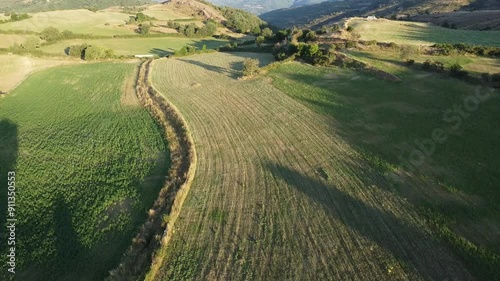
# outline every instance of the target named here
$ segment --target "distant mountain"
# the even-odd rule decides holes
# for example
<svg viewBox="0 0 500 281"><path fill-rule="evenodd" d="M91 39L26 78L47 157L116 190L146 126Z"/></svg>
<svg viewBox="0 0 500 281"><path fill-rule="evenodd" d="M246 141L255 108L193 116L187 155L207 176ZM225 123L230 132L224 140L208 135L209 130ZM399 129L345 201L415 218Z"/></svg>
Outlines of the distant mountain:
<svg viewBox="0 0 500 281"><path fill-rule="evenodd" d="M462 9L500 9L500 0L347 0L341 1L332 0L317 4L298 7L294 7L272 11L262 14L261 18L271 24L280 27L298 26L315 28L330 24L344 18L355 16L367 16L371 15L387 17L409 17L422 14L447 13Z"/></svg>
<svg viewBox="0 0 500 281"><path fill-rule="evenodd" d="M210 2L217 5L222 6L229 6L243 9L251 12L257 14L259 14L278 9L314 4L319 3L326 0L207 0Z"/></svg>
<svg viewBox="0 0 500 281"><path fill-rule="evenodd" d="M130 6L147 4L154 3L149 0L0 0L0 12L14 11L17 12L34 12L56 10L75 9L92 7L102 9L113 6Z"/></svg>

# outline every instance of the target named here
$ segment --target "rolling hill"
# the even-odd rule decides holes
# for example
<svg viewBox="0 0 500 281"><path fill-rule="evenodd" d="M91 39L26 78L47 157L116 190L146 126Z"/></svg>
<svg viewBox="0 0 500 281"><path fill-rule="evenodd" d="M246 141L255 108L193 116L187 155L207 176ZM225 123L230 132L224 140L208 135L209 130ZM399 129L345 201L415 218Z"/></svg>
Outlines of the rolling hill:
<svg viewBox="0 0 500 281"><path fill-rule="evenodd" d="M482 0L478 1L466 0L414 0L412 1L400 0L391 1L387 0L348 0L344 1L328 1L317 4L277 10L262 14L261 18L269 23L280 27L297 26L311 27L316 28L330 24L344 18L355 16L364 16L375 15L381 17L409 17L424 14L438 14L451 12L462 9L466 10L479 9L486 10L499 8L499 1L492 1Z"/></svg>
<svg viewBox="0 0 500 281"><path fill-rule="evenodd" d="M23 12L52 11L58 10L73 9L92 7L94 8L101 9L113 6L128 6L148 4L152 3L152 1L146 0L50 0L52 1L44 0L30 0L26 1L8 0L0 0L0 12L6 12L10 11Z"/></svg>
<svg viewBox="0 0 500 281"><path fill-rule="evenodd" d="M325 0L233 0L210 0L208 1L216 5L229 6L243 9L249 11L253 13L259 14L267 12L278 9L296 7L313 4L319 3Z"/></svg>

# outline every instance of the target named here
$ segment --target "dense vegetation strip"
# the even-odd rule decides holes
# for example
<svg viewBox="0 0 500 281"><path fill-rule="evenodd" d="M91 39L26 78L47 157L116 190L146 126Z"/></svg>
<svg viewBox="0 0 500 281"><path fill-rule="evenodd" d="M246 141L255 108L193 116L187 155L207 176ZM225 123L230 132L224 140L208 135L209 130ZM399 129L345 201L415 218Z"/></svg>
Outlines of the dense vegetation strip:
<svg viewBox="0 0 500 281"><path fill-rule="evenodd" d="M119 267L112 271L108 280L117 280L121 281L142 279L146 271L151 264L153 254L163 240L163 246L168 242L174 224L179 213L195 172L196 156L192 141L185 123L175 107L168 103L149 83L152 59L143 63L138 74L136 86L136 92L143 107L147 108L151 115L155 118L161 129L163 138L169 143L171 165L163 187L160 191L159 195L149 212L147 220L143 225L123 259Z"/></svg>

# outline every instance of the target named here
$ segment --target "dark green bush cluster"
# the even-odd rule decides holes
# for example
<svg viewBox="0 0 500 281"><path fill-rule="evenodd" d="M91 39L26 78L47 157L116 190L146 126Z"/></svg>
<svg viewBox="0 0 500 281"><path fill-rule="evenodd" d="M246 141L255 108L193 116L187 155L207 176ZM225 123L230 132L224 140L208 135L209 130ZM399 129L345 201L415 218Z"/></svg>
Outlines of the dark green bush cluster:
<svg viewBox="0 0 500 281"><path fill-rule="evenodd" d="M406 62L407 67L408 66L412 66L415 62L415 60L411 59L407 59Z"/></svg>
<svg viewBox="0 0 500 281"><path fill-rule="evenodd" d="M180 33L183 34L188 37L204 37L213 36L217 30L217 24L214 20L209 20L206 22L204 27L197 27L196 24L192 23L185 25L183 25L177 22L171 20L167 22L167 27L175 29Z"/></svg>
<svg viewBox="0 0 500 281"><path fill-rule="evenodd" d="M71 39L77 38L81 38L82 36L67 30L62 31L61 33L58 28L52 27L48 27L43 30L40 34L40 38L50 43L60 40Z"/></svg>
<svg viewBox="0 0 500 281"><path fill-rule="evenodd" d="M317 37L316 32L312 30L307 29L301 30L303 29L294 29L292 30L285 30L282 32L284 36L282 37L288 37L288 34L291 34L292 40L292 42L296 43L297 42L306 42L304 43L315 41Z"/></svg>
<svg viewBox="0 0 500 281"><path fill-rule="evenodd" d="M248 12L238 9L226 7L220 9L225 19L226 19L225 26L231 29L233 29L241 33L245 33L255 31L266 23L261 20L261 19L254 15Z"/></svg>
<svg viewBox="0 0 500 281"><path fill-rule="evenodd" d="M468 72L462 69L464 68L459 64L457 63L450 66L450 75L457 78L463 78L467 76L468 74Z"/></svg>
<svg viewBox="0 0 500 281"><path fill-rule="evenodd" d="M84 44L72 46L67 49L68 55L86 60L97 60L110 58L114 58L114 50L95 45L89 45L85 43Z"/></svg>
<svg viewBox="0 0 500 281"><path fill-rule="evenodd" d="M260 70L259 65L260 63L258 59L245 58L244 62L243 63L243 71L242 69L243 76L247 76L249 77L259 73Z"/></svg>
<svg viewBox="0 0 500 281"><path fill-rule="evenodd" d="M285 60L293 56L295 58L300 58L305 61L312 64L317 65L327 66L332 64L336 59L336 57L334 53L335 49L334 47L330 47L330 49L326 50L321 50L318 44L309 44L301 42L297 44L290 44L282 46L278 45L275 48L273 52L276 60L281 61Z"/></svg>
<svg viewBox="0 0 500 281"><path fill-rule="evenodd" d="M131 24L142 23L148 21L156 20L156 18L148 16L145 14L141 12L140 12L135 15L136 16L131 16L128 21L127 24Z"/></svg>
<svg viewBox="0 0 500 281"><path fill-rule="evenodd" d="M500 47L490 47L479 45L469 45L461 43L456 44L435 44L432 46L434 54L443 55L447 56L456 53L463 54L467 53L476 55L481 56L500 57Z"/></svg>
<svg viewBox="0 0 500 281"><path fill-rule="evenodd" d="M6 20L0 20L0 23L12 22L19 21L30 18L32 17L26 13L20 14L14 13L10 13L10 19Z"/></svg>
<svg viewBox="0 0 500 281"><path fill-rule="evenodd" d="M186 45L181 48L182 49L177 50L174 52L174 56L181 57L196 54L207 53L211 52L215 52L215 50L213 50L207 49L207 45L203 45L201 50L197 50L197 47L190 45Z"/></svg>
<svg viewBox="0 0 500 281"><path fill-rule="evenodd" d="M441 62L439 62L427 59L424 63L423 62L422 68L429 71L443 72L444 70L444 64Z"/></svg>

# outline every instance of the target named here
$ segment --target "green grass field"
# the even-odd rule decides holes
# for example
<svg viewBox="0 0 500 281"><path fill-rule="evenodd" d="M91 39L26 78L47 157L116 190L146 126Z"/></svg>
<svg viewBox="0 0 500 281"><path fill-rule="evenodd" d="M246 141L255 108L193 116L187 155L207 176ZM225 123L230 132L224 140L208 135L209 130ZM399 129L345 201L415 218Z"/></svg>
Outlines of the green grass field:
<svg viewBox="0 0 500 281"><path fill-rule="evenodd" d="M244 57L259 57L263 63L270 62L270 56L244 53L227 54L218 53L190 57L155 61L152 83L183 115L192 133L198 157L195 177L174 228L171 242L162 249L146 280L196 280L200 279L229 280L438 280L446 279L471 280L470 272L444 244L431 236L429 227L409 199L391 190L392 182L358 148L357 143L345 135L344 120L354 121L360 109L342 101L342 95L327 89L335 87L354 88L345 95L359 102L376 100L370 87L388 87L388 94L396 95L403 86L397 86L346 70L335 71L292 63L255 79L238 80ZM357 127L362 134L381 130L380 138L388 137L383 130L386 124L381 122L380 127ZM473 89L450 81L444 83L462 91ZM397 114L389 111L392 123ZM432 84L423 89L435 90ZM334 114L343 115L337 121Z"/></svg>
<svg viewBox="0 0 500 281"><path fill-rule="evenodd" d="M416 54L406 55L409 57L403 57L401 52L397 51L389 50L374 49L361 51L356 50L346 51L347 54L354 57L359 60L382 69L392 72L404 74L408 72L404 71L407 67L404 65L407 59L413 59L417 63L422 63L427 60L442 62L447 70L454 64L462 65L464 70L468 71L471 76L479 77L483 73L500 73L500 59L475 56L454 55L444 56L434 56L415 53Z"/></svg>
<svg viewBox="0 0 500 281"><path fill-rule="evenodd" d="M385 69L400 76L404 81L399 83L383 81L348 70L338 69L316 68L295 63L284 65L270 74L274 86L316 112L330 119L332 129L370 162L372 167L389 178L397 178L393 183L379 187L410 202L434 223L433 233L448 243L449 247L464 260L468 270L480 280L495 280L500 276L498 259L500 248L497 233L500 222L498 202L500 195L498 185L500 174L498 170L500 150L496 144L500 134L500 128L495 120L500 100L498 91L490 92L487 88L474 86L442 75L435 75L381 62ZM448 136L444 143L435 143L434 152L424 158L423 163L409 167L405 162L413 161L412 151L418 148L418 144L433 138L433 131L441 127ZM445 112L463 105L470 95L475 95L479 90L482 95L489 93L489 98L480 103L476 111L466 112L466 117L458 119L457 112L446 118ZM364 61L374 64L376 58ZM427 141L426 147L430 150L432 145Z"/></svg>
<svg viewBox="0 0 500 281"><path fill-rule="evenodd" d="M37 71L48 68L60 65L79 63L78 61L69 59L48 59L14 55L0 55L0 91L7 92L13 89L26 78L30 74Z"/></svg>
<svg viewBox="0 0 500 281"><path fill-rule="evenodd" d="M176 50L181 48L185 45L193 45L201 49L204 44L210 49L227 44L227 40L220 40L211 38L203 39L197 39L181 37L158 37L156 38L127 38L105 39L96 39L90 40L86 39L66 40L42 47L41 50L50 53L59 54L63 55L67 47L84 43L100 45L114 50L116 55L154 54L162 56L173 53Z"/></svg>
<svg viewBox="0 0 500 281"><path fill-rule="evenodd" d="M362 40L376 40L379 42L393 42L399 44L428 45L432 45L436 43L451 43L449 44L460 43L500 47L500 31L485 31L457 30L441 27L425 23L399 21L395 21L383 19L369 21L362 19L356 18L349 21L349 25L354 27L355 32L360 34Z"/></svg>
<svg viewBox="0 0 500 281"><path fill-rule="evenodd" d="M123 13L109 12L104 12L100 11L95 13L85 9L71 10L35 13L31 18L25 20L0 24L0 30L26 30L39 32L48 27L56 27L62 31L67 30L81 34L106 35L119 35L134 34L134 30L125 26L121 27L118 25L123 25L129 19L129 15Z"/></svg>
<svg viewBox="0 0 500 281"><path fill-rule="evenodd" d="M169 162L168 152L155 123L145 109L139 105L134 93L135 63L97 63L60 67L35 73L5 97L0 97L0 176L5 180L7 171L15 171L17 188L16 207L16 250L17 262L15 280L103 280L109 270L114 268L144 219L160 188ZM10 280L14 278L6 270L6 248L2 247L0 280ZM6 208L2 208L0 215L2 227L5 223ZM7 192L0 194L1 205L5 206ZM1 181L0 188L6 192L6 181ZM6 241L5 232L2 231L1 240Z"/></svg>

